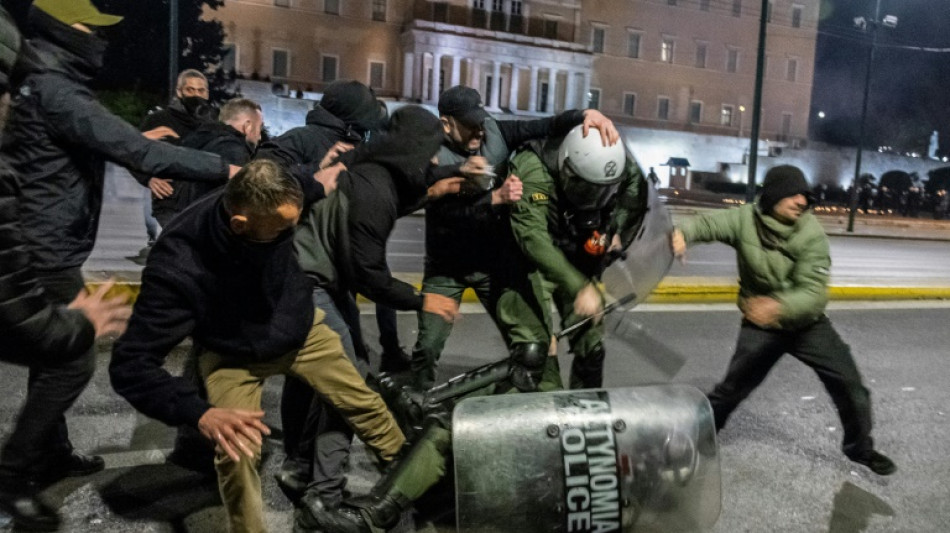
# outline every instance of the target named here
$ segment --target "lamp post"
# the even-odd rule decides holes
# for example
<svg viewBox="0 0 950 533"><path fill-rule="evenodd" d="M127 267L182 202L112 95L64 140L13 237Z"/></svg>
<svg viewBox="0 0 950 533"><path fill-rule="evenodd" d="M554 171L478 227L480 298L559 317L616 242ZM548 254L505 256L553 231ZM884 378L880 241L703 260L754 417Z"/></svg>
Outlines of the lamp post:
<svg viewBox="0 0 950 533"><path fill-rule="evenodd" d="M896 27L898 19L892 15L887 15L879 21L881 0L877 0L874 18L870 20L860 17L854 19L855 25L865 31L870 31L871 37L866 67L859 135L859 141L857 149L855 169L849 200L849 214L847 232L854 232L854 221L857 208L858 193L863 147L866 140L866 120L871 71L874 57L878 27L882 25L889 28Z"/></svg>

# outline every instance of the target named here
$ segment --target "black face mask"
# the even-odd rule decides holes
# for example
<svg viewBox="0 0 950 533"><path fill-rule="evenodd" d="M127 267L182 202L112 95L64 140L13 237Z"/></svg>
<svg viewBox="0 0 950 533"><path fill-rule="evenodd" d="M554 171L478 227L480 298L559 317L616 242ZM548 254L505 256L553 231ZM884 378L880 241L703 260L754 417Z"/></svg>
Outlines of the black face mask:
<svg viewBox="0 0 950 533"><path fill-rule="evenodd" d="M180 97L179 99L188 114L194 117L201 118L210 117L211 113L211 107L207 100L201 97L193 96L188 97Z"/></svg>

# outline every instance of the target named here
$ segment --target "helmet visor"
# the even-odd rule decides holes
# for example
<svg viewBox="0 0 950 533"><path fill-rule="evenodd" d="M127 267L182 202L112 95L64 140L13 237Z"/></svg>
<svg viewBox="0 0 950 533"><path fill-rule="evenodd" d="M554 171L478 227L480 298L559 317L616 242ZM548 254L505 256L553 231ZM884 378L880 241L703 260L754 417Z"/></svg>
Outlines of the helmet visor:
<svg viewBox="0 0 950 533"><path fill-rule="evenodd" d="M615 194L623 177L623 173L619 174L615 180L605 183L593 183L582 178L576 171L571 163L570 158L566 158L561 167L562 184L564 193L568 201L578 209L587 210L602 209Z"/></svg>

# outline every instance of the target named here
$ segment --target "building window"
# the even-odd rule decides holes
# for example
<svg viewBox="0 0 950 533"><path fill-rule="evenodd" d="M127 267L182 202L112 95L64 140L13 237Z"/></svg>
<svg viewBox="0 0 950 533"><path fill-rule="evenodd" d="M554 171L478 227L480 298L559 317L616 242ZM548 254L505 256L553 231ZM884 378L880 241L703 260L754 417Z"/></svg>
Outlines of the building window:
<svg viewBox="0 0 950 533"><path fill-rule="evenodd" d="M795 28L799 28L801 27L803 11L803 7L798 5L793 5L792 8L791 25Z"/></svg>
<svg viewBox="0 0 950 533"><path fill-rule="evenodd" d="M738 68L738 59L739 53L737 49L731 48L727 48L727 54L726 71L730 73L736 73Z"/></svg>
<svg viewBox="0 0 950 533"><path fill-rule="evenodd" d="M783 141L787 141L791 135L791 131L792 113L783 113L782 118L781 135Z"/></svg>
<svg viewBox="0 0 950 533"><path fill-rule="evenodd" d="M720 119L720 125L730 127L733 125L733 118L735 113L735 109L733 105L724 104L722 107Z"/></svg>
<svg viewBox="0 0 950 533"><path fill-rule="evenodd" d="M473 3L473 9L485 10L485 0L473 0L472 5Z"/></svg>
<svg viewBox="0 0 950 533"><path fill-rule="evenodd" d="M553 39L557 39L558 35L558 21L551 19L544 19L544 29L543 34L544 38Z"/></svg>
<svg viewBox="0 0 950 533"><path fill-rule="evenodd" d="M636 95L633 93L624 93L623 98L623 114L629 116L634 116L635 112L636 102Z"/></svg>
<svg viewBox="0 0 950 533"><path fill-rule="evenodd" d="M434 22L440 22L445 23L448 19L448 2L432 2L432 18Z"/></svg>
<svg viewBox="0 0 950 533"><path fill-rule="evenodd" d="M710 0L700 0L700 10L706 12L710 11Z"/></svg>
<svg viewBox="0 0 950 533"><path fill-rule="evenodd" d="M492 10L496 12L503 12L503 0L492 0Z"/></svg>
<svg viewBox="0 0 950 533"><path fill-rule="evenodd" d="M670 38L663 38L661 42L661 61L663 62L673 64L674 40Z"/></svg>
<svg viewBox="0 0 950 533"><path fill-rule="evenodd" d="M520 0L511 0L510 7L510 13L513 15L522 15L522 6L523 2Z"/></svg>
<svg viewBox="0 0 950 533"><path fill-rule="evenodd" d="M385 21L386 19L387 4L386 0L373 0L372 11L372 20L377 21Z"/></svg>
<svg viewBox="0 0 950 533"><path fill-rule="evenodd" d="M792 82L796 81L798 63L797 59L789 59L787 65L786 80Z"/></svg>
<svg viewBox="0 0 950 533"><path fill-rule="evenodd" d="M605 29L603 28L594 27L592 30L592 51L595 53L604 53Z"/></svg>
<svg viewBox="0 0 950 533"><path fill-rule="evenodd" d="M237 72L237 44L227 43L222 45L223 52L222 54L219 68L225 73Z"/></svg>
<svg viewBox="0 0 950 533"><path fill-rule="evenodd" d="M538 91L539 91L537 102L537 106L536 111L544 113L547 112L547 97L549 89L549 83L546 81L539 83Z"/></svg>
<svg viewBox="0 0 950 533"><path fill-rule="evenodd" d="M703 43L697 43L696 53L696 57L695 68L706 68L707 44Z"/></svg>
<svg viewBox="0 0 950 533"><path fill-rule="evenodd" d="M339 15L340 13L340 0L324 0L324 12L328 14Z"/></svg>
<svg viewBox="0 0 950 533"><path fill-rule="evenodd" d="M735 17L740 17L742 9L742 0L733 0L732 5L732 15Z"/></svg>
<svg viewBox="0 0 950 533"><path fill-rule="evenodd" d="M589 101L588 108L596 110L600 108L601 91L600 89L591 88L589 95L590 96Z"/></svg>
<svg viewBox="0 0 950 533"><path fill-rule="evenodd" d="M628 36L628 57L633 58L639 58L640 56L641 35L638 33L629 33Z"/></svg>
<svg viewBox="0 0 950 533"><path fill-rule="evenodd" d="M274 0L274 4L276 7L280 7L289 8L291 4L291 0Z"/></svg>
<svg viewBox="0 0 950 533"><path fill-rule="evenodd" d="M508 31L512 33L519 33L523 32L523 18L522 14L523 8L521 0L511 0L510 5L509 3L510 8L509 27Z"/></svg>
<svg viewBox="0 0 950 533"><path fill-rule="evenodd" d="M702 121L702 108L703 106L701 101L690 101L689 121L690 123L697 124Z"/></svg>
<svg viewBox="0 0 950 533"><path fill-rule="evenodd" d="M324 55L322 56L321 75L321 80L325 83L334 82L338 77L338 61L339 63L338 56Z"/></svg>
<svg viewBox="0 0 950 533"><path fill-rule="evenodd" d="M381 62L371 61L369 64L369 86L374 89L380 89L383 87L384 81L385 63Z"/></svg>
<svg viewBox="0 0 950 533"><path fill-rule="evenodd" d="M669 120L670 103L670 99L667 97L658 97L657 104L657 118L661 120Z"/></svg>
<svg viewBox="0 0 950 533"><path fill-rule="evenodd" d="M290 63L289 56L289 51L281 49L272 49L272 77L277 78L287 78L289 75L289 67Z"/></svg>

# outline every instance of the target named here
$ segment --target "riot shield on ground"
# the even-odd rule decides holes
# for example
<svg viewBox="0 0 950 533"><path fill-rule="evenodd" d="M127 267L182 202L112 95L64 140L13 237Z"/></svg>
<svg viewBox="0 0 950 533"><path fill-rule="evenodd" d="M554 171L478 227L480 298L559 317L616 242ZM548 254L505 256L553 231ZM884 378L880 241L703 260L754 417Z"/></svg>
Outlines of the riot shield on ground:
<svg viewBox="0 0 950 533"><path fill-rule="evenodd" d="M456 484L458 530L470 533L507 531L556 533L563 532L626 532L672 533L701 531L712 526L719 517L721 502L720 468L712 412L704 394L688 385L660 385L647 387L584 390L477 397L460 402L453 414L453 443Z"/></svg>

